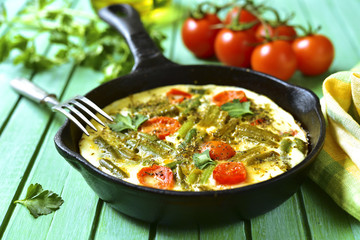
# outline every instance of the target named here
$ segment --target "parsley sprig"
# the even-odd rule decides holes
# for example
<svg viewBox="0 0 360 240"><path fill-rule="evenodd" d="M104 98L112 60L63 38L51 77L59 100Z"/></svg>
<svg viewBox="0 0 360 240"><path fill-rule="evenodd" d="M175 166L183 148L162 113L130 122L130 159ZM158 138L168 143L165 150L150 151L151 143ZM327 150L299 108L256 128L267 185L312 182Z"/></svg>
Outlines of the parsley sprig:
<svg viewBox="0 0 360 240"><path fill-rule="evenodd" d="M253 114L253 113L250 109L250 105L251 105L249 101L244 102L240 102L239 99L236 99L231 102L226 103L221 106L221 110L227 111L230 117L240 117L246 114Z"/></svg>
<svg viewBox="0 0 360 240"><path fill-rule="evenodd" d="M118 114L115 116L114 123L109 124L109 127L114 131L121 132L121 131L129 129L134 130L136 131L141 124L147 120L148 120L148 117L140 114L133 116L135 117L130 117L129 115L125 116L121 114Z"/></svg>
<svg viewBox="0 0 360 240"><path fill-rule="evenodd" d="M27 190L25 199L21 200L17 200L13 203L18 203L24 205L29 210L31 215L36 218L42 215L46 215L58 210L64 201L60 196L53 192L49 190L44 190L40 184L36 183L37 184L30 184Z"/></svg>
<svg viewBox="0 0 360 240"><path fill-rule="evenodd" d="M71 9L70 4L65 0L62 7L51 5L56 0L33 0L12 19L8 19L7 12L3 4L0 7L0 26L5 25L9 26L9 30L5 31L5 35L0 36L0 62L4 61L9 58L13 59L14 64L22 64L27 68L39 71L47 70L53 67L69 62L84 66L103 73L103 82L121 76L130 72L134 62L132 55L123 37L113 29L103 22L93 13ZM150 26L146 26L150 35L159 48L162 40L166 37ZM42 39L48 35L49 44L56 46L49 51L41 52L38 48L39 39Z"/></svg>

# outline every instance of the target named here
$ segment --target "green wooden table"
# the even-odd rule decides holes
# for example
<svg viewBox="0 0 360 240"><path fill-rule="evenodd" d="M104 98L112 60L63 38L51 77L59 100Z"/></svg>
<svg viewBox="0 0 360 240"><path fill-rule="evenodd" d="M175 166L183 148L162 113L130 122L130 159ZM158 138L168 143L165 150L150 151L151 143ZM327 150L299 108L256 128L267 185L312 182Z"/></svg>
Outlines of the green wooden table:
<svg viewBox="0 0 360 240"><path fill-rule="evenodd" d="M9 82L14 77L25 77L66 100L77 94L84 94L98 85L98 74L88 69L77 67L69 63L42 73L35 74L31 71L15 65L9 60L0 65L0 152L0 238L5 239L125 239L325 239L360 239L360 223L340 208L316 185L310 180L306 181L298 192L282 205L266 214L247 221L239 221L227 226L205 225L200 224L189 227L165 227L136 220L116 212L94 194L76 170L72 168L55 150L53 139L55 133L64 120L62 116L53 114L48 110L20 97L10 89ZM296 12L294 23L304 24L308 22L322 26L321 32L331 38L335 46L336 52L335 60L329 72L317 77L305 77L297 72L289 82L310 88L321 97L321 85L323 80L329 73L349 69L360 60L360 49L359 45L360 31L358 18L360 6L360 0L295 0L291 1L281 0L273 0L270 5L284 12ZM13 204L14 200L24 198L27 188L32 183L40 183L45 188L60 194L65 201L60 210L52 214L34 219L24 207ZM174 3L181 5L177 8L178 20L174 23L161 28L168 37L164 44L166 56L177 63L185 64L200 63L209 63L195 58L183 46L179 32L185 10L193 1L178 0ZM25 4L26 0L3 0L9 11L9 16L14 16ZM92 11L86 0L75 2L74 7ZM3 34L8 30L4 27L0 29Z"/></svg>

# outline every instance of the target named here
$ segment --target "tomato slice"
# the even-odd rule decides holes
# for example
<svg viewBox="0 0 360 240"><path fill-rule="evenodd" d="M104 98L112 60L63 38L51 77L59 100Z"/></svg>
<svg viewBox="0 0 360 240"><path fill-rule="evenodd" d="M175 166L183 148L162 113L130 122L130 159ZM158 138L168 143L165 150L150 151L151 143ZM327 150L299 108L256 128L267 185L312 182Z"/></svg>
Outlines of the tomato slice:
<svg viewBox="0 0 360 240"><path fill-rule="evenodd" d="M142 168L137 174L137 178L140 183L141 184L145 186L150 187L162 189L169 189L173 188L174 184L174 182L173 173L171 169L165 166L153 165L151 166Z"/></svg>
<svg viewBox="0 0 360 240"><path fill-rule="evenodd" d="M199 151L204 152L205 150L209 150L209 154L211 159L214 160L226 160L232 157L236 154L236 151L228 144L224 142L220 141L208 141L201 146L201 150Z"/></svg>
<svg viewBox="0 0 360 240"><path fill-rule="evenodd" d="M176 119L169 117L155 117L146 121L140 126L139 130L142 132L152 134L157 136L157 137L162 140L166 138L165 137L174 133L181 127L181 124Z"/></svg>
<svg viewBox="0 0 360 240"><path fill-rule="evenodd" d="M193 96L191 94L181 90L172 88L174 89L169 90L166 94L167 97L172 104L180 103L186 99L189 99Z"/></svg>
<svg viewBox="0 0 360 240"><path fill-rule="evenodd" d="M218 184L228 185L237 184L242 182L245 181L246 177L246 171L245 167L243 163L233 162L225 162L227 163L222 163L216 166L213 172L213 177Z"/></svg>
<svg viewBox="0 0 360 240"><path fill-rule="evenodd" d="M225 91L221 92L214 96L213 97L212 101L218 106L220 106L228 102L230 102L234 100L235 99L239 99L240 102L246 102L247 100L247 98L244 91L239 90L235 91Z"/></svg>

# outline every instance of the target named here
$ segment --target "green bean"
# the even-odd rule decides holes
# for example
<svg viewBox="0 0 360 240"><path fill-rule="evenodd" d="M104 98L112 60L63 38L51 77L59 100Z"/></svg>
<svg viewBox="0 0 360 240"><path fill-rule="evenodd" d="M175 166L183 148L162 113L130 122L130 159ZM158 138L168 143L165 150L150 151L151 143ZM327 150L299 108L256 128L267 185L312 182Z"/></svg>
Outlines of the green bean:
<svg viewBox="0 0 360 240"><path fill-rule="evenodd" d="M228 136L232 134L235 130L236 126L240 123L239 122L237 118L232 118L225 124L219 126L221 127L217 130L216 135L219 136Z"/></svg>
<svg viewBox="0 0 360 240"><path fill-rule="evenodd" d="M280 143L280 150L284 153L286 154L289 153L293 142L289 139L288 138L284 138Z"/></svg>
<svg viewBox="0 0 360 240"><path fill-rule="evenodd" d="M296 138L294 139L295 145L295 147L299 149L303 154L305 154L307 150L307 143L298 138Z"/></svg>
<svg viewBox="0 0 360 240"><path fill-rule="evenodd" d="M203 172L202 170L198 169L194 168L196 169L193 169L187 177L186 180L189 184L193 184L198 183Z"/></svg>
<svg viewBox="0 0 360 240"><path fill-rule="evenodd" d="M191 118L184 122L184 123L180 128L178 131L178 135L180 138L184 138L188 132L193 126L194 124L194 122L192 118Z"/></svg>
<svg viewBox="0 0 360 240"><path fill-rule="evenodd" d="M177 165L175 169L175 171L176 181L180 184L183 189L188 189L189 187L189 186L186 181L186 176L184 174L180 165Z"/></svg>
<svg viewBox="0 0 360 240"><path fill-rule="evenodd" d="M218 124L217 123L217 120L220 114L220 109L218 106L214 105L210 105L206 110L202 120L199 123L199 125L206 127L207 127Z"/></svg>
<svg viewBox="0 0 360 240"><path fill-rule="evenodd" d="M192 128L186 135L184 140L180 145L179 147L183 149L187 148L186 147L197 134L197 130L194 128Z"/></svg>
<svg viewBox="0 0 360 240"><path fill-rule="evenodd" d="M111 161L107 159L101 159L99 160L100 166L101 166L105 168L110 171L113 175L121 179L125 178L129 178L129 174L127 173L123 170L117 166Z"/></svg>
<svg viewBox="0 0 360 240"><path fill-rule="evenodd" d="M262 146L255 146L255 147L239 152L229 160L237 162L243 161L245 161L248 159L258 155L266 151L267 149L266 147Z"/></svg>
<svg viewBox="0 0 360 240"><path fill-rule="evenodd" d="M204 169L203 172L199 182L201 184L205 184L209 181L208 180L213 172L214 168L215 170L216 165L209 165L206 169L205 167L205 171Z"/></svg>
<svg viewBox="0 0 360 240"><path fill-rule="evenodd" d="M108 154L109 154L111 158L118 159L138 160L139 158L136 154L136 153L129 149L124 146L118 145L116 147L107 142L107 141L100 136L99 136L94 139L94 143L96 144L104 151Z"/></svg>
<svg viewBox="0 0 360 240"><path fill-rule="evenodd" d="M264 162L271 161L276 161L280 159L278 153L274 151L269 151L251 157L246 160L248 166L254 165L256 164L260 164Z"/></svg>
<svg viewBox="0 0 360 240"><path fill-rule="evenodd" d="M253 126L247 125L238 125L236 128L236 133L237 135L248 139L259 143L262 143L269 146L273 147L277 147L279 146L279 142L281 139L281 137L270 131L258 128Z"/></svg>
<svg viewBox="0 0 360 240"><path fill-rule="evenodd" d="M173 170L174 169L179 165L185 161L183 160L176 160L178 161L174 161L167 164L164 166L168 167Z"/></svg>
<svg viewBox="0 0 360 240"><path fill-rule="evenodd" d="M154 155L164 157L174 154L174 148L168 144L161 140L158 140L155 136L156 140L153 138L155 137L148 134L142 133L137 133L140 138L140 144L137 146L144 151L152 153Z"/></svg>
<svg viewBox="0 0 360 240"><path fill-rule="evenodd" d="M279 142L281 139L282 138L278 135L268 130L261 129L254 126L242 124L240 125L238 125L237 130L248 133L249 135L262 138L263 139L268 139L272 141Z"/></svg>
<svg viewBox="0 0 360 240"><path fill-rule="evenodd" d="M148 140L157 144L161 148L165 151L173 152L175 149L174 147L166 143L166 142L159 139L154 135L151 135L144 133L139 132L138 134L140 137L140 138Z"/></svg>
<svg viewBox="0 0 360 240"><path fill-rule="evenodd" d="M154 112L154 115L157 116L174 116L178 115L179 111L180 110L176 107L178 106L172 105L166 105L162 107Z"/></svg>

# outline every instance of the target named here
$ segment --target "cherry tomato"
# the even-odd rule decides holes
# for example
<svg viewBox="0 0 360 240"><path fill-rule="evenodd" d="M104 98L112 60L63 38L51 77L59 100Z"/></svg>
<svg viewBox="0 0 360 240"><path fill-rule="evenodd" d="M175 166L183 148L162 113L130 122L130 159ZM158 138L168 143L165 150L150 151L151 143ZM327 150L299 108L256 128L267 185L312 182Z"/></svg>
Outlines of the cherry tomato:
<svg viewBox="0 0 360 240"><path fill-rule="evenodd" d="M201 146L201 148L200 152L204 152L205 150L209 150L209 154L211 159L214 160L226 160L232 157L236 154L235 150L228 144L224 142L218 141L208 141Z"/></svg>
<svg viewBox="0 0 360 240"><path fill-rule="evenodd" d="M225 28L218 33L215 42L215 52L217 57L220 61L226 65L241 67L250 67L250 62L251 54L254 49L256 40L254 35L249 30L235 31Z"/></svg>
<svg viewBox="0 0 360 240"><path fill-rule="evenodd" d="M172 189L174 185L174 181L173 174L172 170L165 166L153 165L150 167L145 167L140 170L137 174L137 178L140 183L141 184L145 186L162 189Z"/></svg>
<svg viewBox="0 0 360 240"><path fill-rule="evenodd" d="M181 124L176 119L169 117L155 117L146 121L140 126L139 130L142 132L152 134L157 136L157 137L162 140L166 138L165 137L174 133L181 127Z"/></svg>
<svg viewBox="0 0 360 240"><path fill-rule="evenodd" d="M167 97L172 104L181 103L183 100L187 99L189 99L193 96L191 94L178 89L173 89L175 88L171 89L166 93L166 95Z"/></svg>
<svg viewBox="0 0 360 240"><path fill-rule="evenodd" d="M274 41L262 44L256 47L251 57L251 64L253 69L276 77L283 80L289 80L296 70L297 66L296 57L290 43L286 41L280 40Z"/></svg>
<svg viewBox="0 0 360 240"><path fill-rule="evenodd" d="M228 90L230 91L225 91L221 92L214 96L213 95L212 101L218 106L220 106L228 102L230 102L234 100L235 99L239 99L240 102L246 102L247 100L247 98L244 91L239 90L237 91L232 91Z"/></svg>
<svg viewBox="0 0 360 240"><path fill-rule="evenodd" d="M258 17L249 11L243 8L242 7L240 13L239 17L239 21L240 23L244 23L259 22L250 29L255 33L256 29L261 25L259 20ZM239 7L234 7L233 9L229 11L225 18L224 23L227 24L231 24L233 20L233 19L237 17L239 13Z"/></svg>
<svg viewBox="0 0 360 240"><path fill-rule="evenodd" d="M213 177L218 184L228 185L237 184L242 182L245 181L246 177L246 171L245 167L243 163L233 162L225 162L227 163L222 163L216 166L213 172Z"/></svg>
<svg viewBox="0 0 360 240"><path fill-rule="evenodd" d="M201 58L208 58L214 55L214 43L216 36L220 29L214 28L214 25L221 23L220 19L214 14L205 14L203 18L199 19L191 18L186 19L182 27L182 38L184 43L186 47L198 57Z"/></svg>
<svg viewBox="0 0 360 240"><path fill-rule="evenodd" d="M298 64L298 69L305 75L317 75L322 73L326 71L330 66L334 58L334 47L332 43L326 36L316 34L314 35L310 35L296 39L293 43L292 46L295 53Z"/></svg>
<svg viewBox="0 0 360 240"><path fill-rule="evenodd" d="M262 41L266 39L266 37L275 38L279 37L282 40L284 40L292 42L297 36L297 34L294 28L294 27L286 25L280 25L276 27L272 27L271 25L267 24L263 24L258 27L255 34L258 41Z"/></svg>

